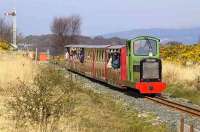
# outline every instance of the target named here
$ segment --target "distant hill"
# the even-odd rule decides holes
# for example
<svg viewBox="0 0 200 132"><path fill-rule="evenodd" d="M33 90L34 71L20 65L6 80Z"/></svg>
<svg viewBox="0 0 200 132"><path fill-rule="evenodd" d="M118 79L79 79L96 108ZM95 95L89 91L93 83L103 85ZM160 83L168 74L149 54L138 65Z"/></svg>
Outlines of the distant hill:
<svg viewBox="0 0 200 132"><path fill-rule="evenodd" d="M60 52L61 51L57 51L56 48L57 47L55 43L52 41L55 36L51 34L46 34L48 35L33 35L27 36L22 40L21 41L19 45L18 45L20 49L25 50L23 49L35 50L37 48L38 51L47 51L48 48L52 54L59 54ZM118 45L125 44L125 41L126 40L115 37L107 39L106 39L101 36L97 36L93 38L86 36L76 36L78 41L77 45L78 44L82 44L95 45L105 45L109 44L114 45Z"/></svg>
<svg viewBox="0 0 200 132"><path fill-rule="evenodd" d="M197 43L200 39L200 27L198 28L180 29L162 29L158 28L150 29L137 29L128 31L112 33L103 35L103 37L108 38L117 37L125 39L133 38L137 36L145 35L149 35L153 36L158 37L161 39L161 42L166 43L170 41L176 41L181 42L185 44L192 44Z"/></svg>
<svg viewBox="0 0 200 132"><path fill-rule="evenodd" d="M93 38L92 38L88 36L76 36L78 41L78 44L83 44L96 45L111 44L116 45L120 45L125 43L125 41L126 40L122 39L115 37L109 38L105 38L101 36L97 36ZM55 45L53 41L52 42L52 38L55 37L51 34L48 34L44 35L33 35L27 36L20 42L23 43L34 45L40 47L44 46L44 47L46 46Z"/></svg>

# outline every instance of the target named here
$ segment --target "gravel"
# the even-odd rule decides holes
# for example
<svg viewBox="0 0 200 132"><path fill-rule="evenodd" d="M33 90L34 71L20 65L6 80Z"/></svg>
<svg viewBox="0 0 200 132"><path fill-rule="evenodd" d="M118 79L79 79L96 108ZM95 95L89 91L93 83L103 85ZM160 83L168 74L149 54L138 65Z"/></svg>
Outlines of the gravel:
<svg viewBox="0 0 200 132"><path fill-rule="evenodd" d="M143 113L152 113L157 116L156 120L160 122L168 123L172 131L177 131L177 127L180 121L180 118L183 116L185 120L185 124L189 124L187 125L193 124L195 128L200 130L200 118L193 117L189 115L187 115L178 111L176 111L168 107L160 105L144 98L136 97L138 96L129 95L125 92L120 91L93 81L91 81L91 80L76 74L69 72L70 73L65 75L69 75L70 74L74 80L80 82L85 86L89 87L95 91L101 93L107 93L112 95L115 99L119 99L122 100L130 106L133 106L138 112ZM191 106L192 105L191 103L187 103L187 105ZM199 107L194 105L194 107Z"/></svg>

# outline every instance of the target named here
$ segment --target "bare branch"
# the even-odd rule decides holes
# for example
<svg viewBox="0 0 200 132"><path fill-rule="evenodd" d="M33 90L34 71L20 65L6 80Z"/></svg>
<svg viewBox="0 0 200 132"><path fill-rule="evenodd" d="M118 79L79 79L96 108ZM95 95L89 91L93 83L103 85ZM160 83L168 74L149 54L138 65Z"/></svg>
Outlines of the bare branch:
<svg viewBox="0 0 200 132"><path fill-rule="evenodd" d="M78 37L76 36L80 35L81 25L81 20L80 16L76 15L73 15L69 17L55 17L53 21L51 26L51 30L54 35L53 41L56 45L57 48L63 49L64 45L78 43Z"/></svg>

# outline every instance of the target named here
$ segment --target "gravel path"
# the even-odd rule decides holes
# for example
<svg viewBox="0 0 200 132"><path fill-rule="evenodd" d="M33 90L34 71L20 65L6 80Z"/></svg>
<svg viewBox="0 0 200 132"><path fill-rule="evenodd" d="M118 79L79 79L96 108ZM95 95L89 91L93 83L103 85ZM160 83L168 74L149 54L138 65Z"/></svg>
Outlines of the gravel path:
<svg viewBox="0 0 200 132"><path fill-rule="evenodd" d="M185 123L189 125L189 124L193 124L194 126L194 128L196 128L200 130L200 118L191 117L191 116L184 114L169 108L165 106L162 106L156 103L155 103L143 98L140 98L129 95L127 95L127 92L123 92L116 90L110 88L99 83L94 82L89 79L86 78L76 74L70 73L75 81L81 82L83 85L89 87L97 92L102 93L106 93L111 94L114 98L123 100L123 101L127 103L127 105L134 106L136 110L140 112L141 114L144 113L152 113L156 115L157 116L156 120L160 122L166 122L170 127L172 131L176 131L177 130L177 126L180 120L180 119L182 115L185 119Z"/></svg>

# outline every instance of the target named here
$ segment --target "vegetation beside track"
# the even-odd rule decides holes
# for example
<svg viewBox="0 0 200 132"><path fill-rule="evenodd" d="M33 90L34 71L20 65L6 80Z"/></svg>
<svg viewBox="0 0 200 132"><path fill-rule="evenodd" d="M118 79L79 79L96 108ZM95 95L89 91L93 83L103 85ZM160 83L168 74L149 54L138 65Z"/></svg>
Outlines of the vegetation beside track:
<svg viewBox="0 0 200 132"><path fill-rule="evenodd" d="M16 54L12 54L2 53L1 56L0 63L2 66L0 71L1 73L0 81L1 85L0 90L0 120L1 118L0 127L0 131L36 131L40 130L65 131L103 131L101 130L110 131L122 131L157 132L167 131L165 125L161 123L155 122L155 117L151 114L140 115L132 106L127 106L125 102L116 99L111 96L100 93L97 93L82 86L82 84L76 83L72 80L60 70L54 67L50 67L45 65L36 65L28 59Z"/></svg>
<svg viewBox="0 0 200 132"><path fill-rule="evenodd" d="M200 91L195 89L190 89L187 87L186 87L182 84L169 84L165 92L169 94L170 94L171 97L180 98L186 99L189 101L187 102L192 102L194 104L200 105Z"/></svg>
<svg viewBox="0 0 200 132"><path fill-rule="evenodd" d="M194 45L186 45L174 44L176 45L171 45L163 46L161 49L161 56L164 60L163 67L163 79L167 84L168 86L165 92L169 94L174 97L183 98L187 99L193 103L196 104L200 105L200 65L199 67L200 59L200 44Z"/></svg>
<svg viewBox="0 0 200 132"><path fill-rule="evenodd" d="M161 46L160 52L161 58L165 59L164 60L185 65L189 63L195 63L199 64L200 62L200 44L190 45L186 45L175 43L171 43L173 44L169 44L167 45Z"/></svg>

